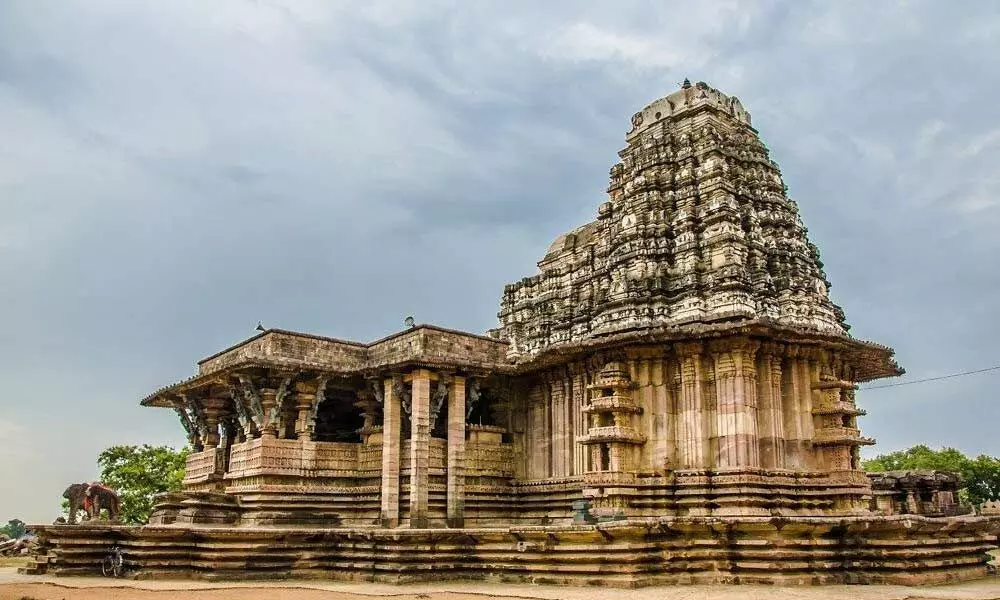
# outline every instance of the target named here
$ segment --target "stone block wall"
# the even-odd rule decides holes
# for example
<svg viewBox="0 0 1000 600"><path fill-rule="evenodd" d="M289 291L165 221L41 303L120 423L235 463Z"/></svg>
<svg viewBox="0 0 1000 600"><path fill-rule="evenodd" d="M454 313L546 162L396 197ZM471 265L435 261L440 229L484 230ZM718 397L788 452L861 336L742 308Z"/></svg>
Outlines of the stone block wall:
<svg viewBox="0 0 1000 600"><path fill-rule="evenodd" d="M363 367L367 356L367 347L363 344L277 330L272 330L234 347L199 362L199 374L202 375L222 370L237 364L256 360L293 365L306 364L319 365L340 371L353 371Z"/></svg>

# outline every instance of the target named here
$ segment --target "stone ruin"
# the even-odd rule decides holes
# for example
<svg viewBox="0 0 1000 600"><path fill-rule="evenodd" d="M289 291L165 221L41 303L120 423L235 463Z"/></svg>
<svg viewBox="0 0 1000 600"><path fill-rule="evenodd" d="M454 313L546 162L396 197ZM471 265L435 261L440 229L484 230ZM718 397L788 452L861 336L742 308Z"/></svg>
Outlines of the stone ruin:
<svg viewBox="0 0 1000 600"><path fill-rule="evenodd" d="M310 577L397 582L450 578L631 587L667 583L932 583L983 576L1000 524L1000 517L955 515L954 481L939 473L865 474L858 448L875 443L859 431L858 383L902 374L890 348L850 336L843 311L831 301L822 262L774 163L739 100L701 83L684 87L636 113L596 219L557 238L538 264L538 272L504 288L497 329L484 336L420 324L370 344L271 329L201 361L196 375L145 397L141 404L175 410L192 446L182 492L163 495L146 526L87 525L34 527L43 548L28 572L94 573L108 547L117 543L135 577Z"/></svg>

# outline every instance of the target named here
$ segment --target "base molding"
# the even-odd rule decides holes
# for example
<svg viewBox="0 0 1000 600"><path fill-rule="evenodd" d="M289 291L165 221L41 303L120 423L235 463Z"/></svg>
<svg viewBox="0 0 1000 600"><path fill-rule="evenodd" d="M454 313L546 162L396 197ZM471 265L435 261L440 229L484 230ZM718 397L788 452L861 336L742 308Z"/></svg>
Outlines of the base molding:
<svg viewBox="0 0 1000 600"><path fill-rule="evenodd" d="M133 578L260 579L304 578L399 583L446 579L630 587L671 584L740 583L771 584L933 584L985 577L988 550L997 547L999 517L868 517L837 518L789 517L685 517L618 521L592 525L414 530L369 528L341 529L167 525L125 526L94 524L30 527L40 540L35 572L63 575L99 574L100 560L117 543Z"/></svg>

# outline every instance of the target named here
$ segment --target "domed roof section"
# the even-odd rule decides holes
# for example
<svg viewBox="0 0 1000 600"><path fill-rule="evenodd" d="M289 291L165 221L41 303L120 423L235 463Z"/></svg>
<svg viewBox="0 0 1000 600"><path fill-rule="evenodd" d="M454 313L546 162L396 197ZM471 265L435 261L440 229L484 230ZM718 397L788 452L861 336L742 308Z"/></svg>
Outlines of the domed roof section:
<svg viewBox="0 0 1000 600"><path fill-rule="evenodd" d="M686 78L680 89L651 103L632 116L632 128L626 136L627 141L665 119L676 119L686 114L701 110L707 106L728 114L734 121L750 126L752 121L750 115L735 96L729 96L703 82L692 84Z"/></svg>
<svg viewBox="0 0 1000 600"><path fill-rule="evenodd" d="M611 167L607 201L598 207L595 220L556 239L538 265L538 274L507 286L501 303L500 326L493 334L509 341L510 356L521 361L546 350L611 338L651 339L652 332L745 327L751 323L849 340L843 311L831 301L818 250L809 240L795 203L787 197L780 172L750 123L750 116L738 100L700 82L693 85L686 81L680 90L651 103L633 117L620 162Z"/></svg>

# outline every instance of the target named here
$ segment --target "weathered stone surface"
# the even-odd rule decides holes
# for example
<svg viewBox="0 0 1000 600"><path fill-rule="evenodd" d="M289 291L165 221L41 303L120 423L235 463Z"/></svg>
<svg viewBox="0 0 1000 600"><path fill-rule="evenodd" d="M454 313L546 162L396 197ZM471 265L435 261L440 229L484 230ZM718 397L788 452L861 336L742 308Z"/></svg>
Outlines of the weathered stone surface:
<svg viewBox="0 0 1000 600"><path fill-rule="evenodd" d="M733 324L764 321L775 325L847 336L843 311L828 298L828 286L816 246L810 243L794 202L788 198L777 165L771 161L740 102L700 82L654 102L636 115L619 163L612 167L608 202L600 206L597 219L558 238L538 264L539 274L506 286L497 336L510 342L509 354L514 357L534 354L553 346L619 332L631 332L663 326L724 321Z"/></svg>
<svg viewBox="0 0 1000 600"><path fill-rule="evenodd" d="M265 528L205 528L93 526L50 526L33 528L42 541L36 565L59 574L99 574L100 561L114 543L122 549L133 578L186 577L206 579L313 578L397 583L458 579L628 587L682 583L771 583L794 584L841 583L939 583L979 577L986 573L987 550L994 545L997 521L985 518L945 519L886 517L834 519L809 518L795 519L745 517L741 520L692 518L633 520L591 525L444 530Z"/></svg>

